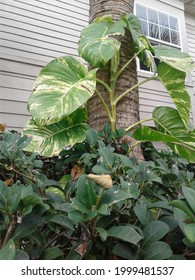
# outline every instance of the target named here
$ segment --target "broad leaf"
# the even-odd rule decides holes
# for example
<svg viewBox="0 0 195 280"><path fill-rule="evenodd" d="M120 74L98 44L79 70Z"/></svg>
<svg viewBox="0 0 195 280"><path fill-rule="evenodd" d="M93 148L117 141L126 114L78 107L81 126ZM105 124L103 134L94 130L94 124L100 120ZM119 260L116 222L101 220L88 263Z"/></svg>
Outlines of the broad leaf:
<svg viewBox="0 0 195 280"><path fill-rule="evenodd" d="M84 28L81 33L81 38L78 44L78 51L80 55L94 67L102 67L118 52L120 47L120 42L113 36L120 35L124 35L125 31L124 28L124 24L122 21L112 22L110 17L109 19L104 17L101 21L99 18L99 20Z"/></svg>
<svg viewBox="0 0 195 280"><path fill-rule="evenodd" d="M166 143L174 152L180 155L180 157L184 158L191 162L195 162L195 130L191 131L187 129L182 120L177 110L173 108L167 107L156 107L153 113L154 120L159 131L156 131L148 127L144 126L140 127L134 132L133 137L138 140L145 141L153 141Z"/></svg>
<svg viewBox="0 0 195 280"><path fill-rule="evenodd" d="M159 241L150 245L150 246L146 251L144 257L145 260L163 260L171 257L172 253L172 251L170 247L167 243Z"/></svg>
<svg viewBox="0 0 195 280"><path fill-rule="evenodd" d="M63 251L57 247L50 247L52 248L48 248L43 251L41 255L40 259L45 260L51 260L56 259L61 256L63 256Z"/></svg>
<svg viewBox="0 0 195 280"><path fill-rule="evenodd" d="M127 28L130 32L132 36L134 47L134 53L138 53L138 56L141 61L148 67L151 67L152 70L155 74L156 70L156 64L154 58L152 54L153 53L153 49L149 41L141 32L141 23L139 19L133 14L132 13L124 16L122 16L122 20L127 24Z"/></svg>
<svg viewBox="0 0 195 280"><path fill-rule="evenodd" d="M142 238L131 226L127 225L128 226L114 226L110 229L107 231L108 235L108 236L113 237L117 239L123 240L123 241L131 243L135 245L137 245L137 244Z"/></svg>
<svg viewBox="0 0 195 280"><path fill-rule="evenodd" d="M88 143L90 146L91 147L95 147L97 143L98 139L98 134L96 130L91 128L92 129L89 129L86 133L86 139Z"/></svg>
<svg viewBox="0 0 195 280"><path fill-rule="evenodd" d="M96 229L98 232L102 242L105 242L107 238L108 235L106 230L102 228L98 227L96 227Z"/></svg>
<svg viewBox="0 0 195 280"><path fill-rule="evenodd" d="M102 161L106 167L109 167L107 168L112 169L112 165L113 165L115 160L113 152L107 147L99 149L98 150L98 151L101 157Z"/></svg>
<svg viewBox="0 0 195 280"><path fill-rule="evenodd" d="M137 257L135 256L134 256L130 246L127 246L127 244L123 242L124 243L120 242L122 243L118 243L113 247L112 252L112 254L118 256L122 258L122 259L133 260Z"/></svg>
<svg viewBox="0 0 195 280"><path fill-rule="evenodd" d="M188 203L193 211L193 212L195 216L195 190L189 187L183 187L182 190L185 197Z"/></svg>
<svg viewBox="0 0 195 280"><path fill-rule="evenodd" d="M163 222L159 221L152 221L145 227L143 231L144 235L144 238L143 245L142 245L144 249L148 248L151 244L159 240L163 237L169 232L169 228L168 225Z"/></svg>
<svg viewBox="0 0 195 280"><path fill-rule="evenodd" d="M62 214L57 214L55 215L49 219L49 222L55 223L59 225L68 229L74 230L74 226L70 220L69 219L69 218Z"/></svg>
<svg viewBox="0 0 195 280"><path fill-rule="evenodd" d="M164 63L160 63L158 67L158 77L169 93L176 107L181 118L186 126L189 124L190 114L190 97L186 89L185 88L185 79L186 75L185 72L176 69Z"/></svg>
<svg viewBox="0 0 195 280"><path fill-rule="evenodd" d="M170 205L179 209L180 209L187 215L195 222L195 215L191 210L189 207L189 206L186 201L182 200L172 200L170 203Z"/></svg>
<svg viewBox="0 0 195 280"><path fill-rule="evenodd" d="M125 200L130 199L131 195L126 192L119 189L118 188L118 187L113 186L112 188L107 191L106 192L102 197L100 201L100 205L106 204L110 206L119 202L121 202Z"/></svg>
<svg viewBox="0 0 195 280"><path fill-rule="evenodd" d="M82 108L78 109L69 116L57 123L45 126L39 127L31 118L27 123L22 133L28 135L31 139L30 145L25 150L32 152L36 152L44 156L48 157L52 156L57 155L63 150L65 146L71 146L77 143L84 141L86 137L86 132L88 128L88 125L84 123L85 119L85 114Z"/></svg>
<svg viewBox="0 0 195 280"><path fill-rule="evenodd" d="M91 210L93 209L96 204L96 199L97 195L95 193L94 188L91 181L90 180L86 180L86 175L83 175L79 177L78 181L76 187L77 185L77 190L76 197L75 199L88 209Z"/></svg>
<svg viewBox="0 0 195 280"><path fill-rule="evenodd" d="M194 62L190 56L186 53L176 49L165 46L154 46L153 48L155 55L159 60L164 62L174 68L181 71L186 72L192 71L194 68L195 67Z"/></svg>
<svg viewBox="0 0 195 280"><path fill-rule="evenodd" d="M183 210L176 208L174 210L174 216L175 218L178 222L180 227L188 240L192 243L194 243L195 241L195 223L192 222L191 217L186 214Z"/></svg>
<svg viewBox="0 0 195 280"><path fill-rule="evenodd" d="M184 232L188 240L192 243L194 243L195 241L195 223L191 223L187 224L183 224Z"/></svg>
<svg viewBox="0 0 195 280"><path fill-rule="evenodd" d="M35 122L40 126L46 125L58 122L68 116L87 101L93 94L95 90L96 84L95 77L96 69L88 72L85 66L75 58L67 56L69 57L64 57L58 58L52 61L41 70L38 76L34 86L33 93L30 97L28 103L29 109Z"/></svg>
<svg viewBox="0 0 195 280"><path fill-rule="evenodd" d="M41 217L37 215L29 215L25 217L24 218L21 224L18 224L15 230L12 238L15 239L17 239L31 235L37 228L43 224L43 221Z"/></svg>
<svg viewBox="0 0 195 280"><path fill-rule="evenodd" d="M142 225L145 226L150 222L151 218L150 212L148 210L144 205L136 205L133 209L137 217Z"/></svg>
<svg viewBox="0 0 195 280"><path fill-rule="evenodd" d="M13 240L11 239L10 239L3 248L0 249L0 260L13 260L15 259L16 251L15 245Z"/></svg>

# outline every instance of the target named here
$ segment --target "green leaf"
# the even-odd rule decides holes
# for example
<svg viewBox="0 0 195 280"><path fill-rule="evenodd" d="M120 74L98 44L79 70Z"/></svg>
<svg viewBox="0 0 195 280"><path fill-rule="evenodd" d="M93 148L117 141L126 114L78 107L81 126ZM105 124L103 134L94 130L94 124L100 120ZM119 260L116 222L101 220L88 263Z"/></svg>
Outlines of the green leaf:
<svg viewBox="0 0 195 280"><path fill-rule="evenodd" d="M182 187L182 190L185 197L188 203L193 211L193 212L195 216L195 190L191 188L187 187Z"/></svg>
<svg viewBox="0 0 195 280"><path fill-rule="evenodd" d="M195 215L191 210L186 202L187 201L179 200L174 200L170 202L170 205L180 209L194 221L195 221Z"/></svg>
<svg viewBox="0 0 195 280"><path fill-rule="evenodd" d="M166 235L169 231L169 227L164 222L158 221L152 221L145 227L143 231L144 235L144 239L142 247L144 248L142 249L147 249L151 244L159 240Z"/></svg>
<svg viewBox="0 0 195 280"><path fill-rule="evenodd" d="M150 222L151 217L149 212L147 208L143 205L138 205L133 208L133 209L137 217L142 225L145 226Z"/></svg>
<svg viewBox="0 0 195 280"><path fill-rule="evenodd" d="M49 218L49 222L55 223L64 227L68 229L74 230L74 226L67 216L66 216L62 214L57 214L53 216L54 217Z"/></svg>
<svg viewBox="0 0 195 280"><path fill-rule="evenodd" d="M28 254L24 251L20 250L16 250L16 255L15 259L18 260L29 260L29 258Z"/></svg>
<svg viewBox="0 0 195 280"><path fill-rule="evenodd" d="M48 248L43 251L40 257L40 259L45 260L53 260L58 258L59 257L63 256L63 251L57 247L50 247L52 248Z"/></svg>
<svg viewBox="0 0 195 280"><path fill-rule="evenodd" d="M113 187L107 191L106 192L102 197L100 201L100 205L106 204L110 206L114 204L116 204L123 201L129 199L131 195L126 192L119 189L117 188L119 187Z"/></svg>
<svg viewBox="0 0 195 280"><path fill-rule="evenodd" d="M89 129L88 131L87 129L86 135L86 139L90 146L91 147L95 147L97 143L98 138L98 134L96 130L94 129Z"/></svg>
<svg viewBox="0 0 195 280"><path fill-rule="evenodd" d="M107 238L108 235L106 230L102 228L98 227L96 227L96 229L98 232L102 242L105 242Z"/></svg>
<svg viewBox="0 0 195 280"><path fill-rule="evenodd" d="M109 167L107 168L111 169L113 164L114 164L115 160L114 155L111 149L107 147L99 149L98 150L98 151L102 159L102 161L106 167Z"/></svg>
<svg viewBox="0 0 195 280"><path fill-rule="evenodd" d="M164 63L160 63L158 66L158 77L169 93L176 107L181 118L185 125L186 126L188 125L190 118L190 97L186 89L185 88L185 78L186 76L185 72L183 72L172 67Z"/></svg>
<svg viewBox="0 0 195 280"><path fill-rule="evenodd" d="M24 207L26 207L30 205L32 206L41 205L47 210L49 209L49 206L48 205L43 203L42 199L35 194L30 194L32 195L25 196L23 199L23 203Z"/></svg>
<svg viewBox="0 0 195 280"><path fill-rule="evenodd" d="M122 240L129 243L136 245L142 238L131 226L127 225L128 226L114 226L110 229L107 232L109 237L113 237L117 239Z"/></svg>
<svg viewBox="0 0 195 280"><path fill-rule="evenodd" d="M172 67L176 69L184 72L188 72L193 71L195 65L193 59L186 53L181 51L174 48L169 47L165 46L153 46L153 47L155 54L155 58L156 56L159 60L164 62Z"/></svg>
<svg viewBox="0 0 195 280"><path fill-rule="evenodd" d="M172 253L172 251L170 247L167 243L159 241L157 242L152 243L146 251L144 257L145 260L163 260L168 258L171 257Z"/></svg>
<svg viewBox="0 0 195 280"><path fill-rule="evenodd" d="M34 86L33 93L29 99L28 106L33 118L38 126L42 126L47 125L58 122L66 117L67 117L82 105L92 96L95 90L96 85L96 81L95 76L96 70L92 70L88 73L85 66L75 58L67 56L55 59L45 66L40 72L38 76Z"/></svg>
<svg viewBox="0 0 195 280"><path fill-rule="evenodd" d="M192 243L194 243L195 241L195 223L192 223L188 224L183 224L184 233L188 240Z"/></svg>
<svg viewBox="0 0 195 280"><path fill-rule="evenodd" d="M0 260L14 260L16 255L16 250L14 242L11 238L0 251Z"/></svg>
<svg viewBox="0 0 195 280"><path fill-rule="evenodd" d="M156 123L157 129L160 131L156 131L148 127L144 126L140 127L134 132L133 136L136 140L147 141L153 141L166 143L173 151L181 157L186 159L191 162L195 162L195 130L189 131L185 126L177 110L173 108L167 107L156 107L153 113L153 116Z"/></svg>
<svg viewBox="0 0 195 280"><path fill-rule="evenodd" d="M130 248L131 247L128 247L126 243L117 243L112 250L112 254L120 257L123 259L132 260L136 258L134 257Z"/></svg>
<svg viewBox="0 0 195 280"><path fill-rule="evenodd" d="M18 224L15 230L12 238L15 239L17 239L28 236L34 232L42 223L43 222L41 217L37 215L29 215L25 217L24 217L21 224Z"/></svg>
<svg viewBox="0 0 195 280"><path fill-rule="evenodd" d="M83 175L79 177L78 181L76 186L77 186L76 200L86 207L87 209L92 210L92 209L96 204L96 199L97 195L96 195L94 190L93 183L89 180L86 179L86 175Z"/></svg>
<svg viewBox="0 0 195 280"><path fill-rule="evenodd" d="M113 36L120 35L124 35L125 32L124 27L124 22L120 21L114 22L103 17L101 21L99 18L98 22L95 22L84 28L81 33L81 38L78 44L78 51L80 55L94 67L102 67L118 52L120 47L120 42Z"/></svg>
<svg viewBox="0 0 195 280"><path fill-rule="evenodd" d="M156 64L154 58L152 54L154 52L152 46L151 46L149 41L146 36L144 36L141 32L141 23L137 16L135 16L135 15L131 13L124 16L122 16L122 20L127 24L127 28L130 32L132 36L134 47L134 53L138 53L139 60L140 59L147 67L151 67L151 68L154 73L158 72L156 70Z"/></svg>
<svg viewBox="0 0 195 280"><path fill-rule="evenodd" d="M57 123L45 126L39 127L31 118L27 123L22 133L28 135L31 139L30 145L25 150L32 152L36 152L46 157L57 155L63 150L65 146L71 146L77 143L84 141L86 137L86 130L88 129L88 125L84 123L85 119L85 114L83 109L79 109L73 113L69 116Z"/></svg>

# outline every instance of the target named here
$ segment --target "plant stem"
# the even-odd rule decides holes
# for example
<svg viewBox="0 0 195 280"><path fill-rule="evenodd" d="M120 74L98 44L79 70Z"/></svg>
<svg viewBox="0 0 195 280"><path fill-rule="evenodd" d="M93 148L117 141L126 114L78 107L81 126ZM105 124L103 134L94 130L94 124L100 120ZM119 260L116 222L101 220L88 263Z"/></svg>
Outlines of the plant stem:
<svg viewBox="0 0 195 280"><path fill-rule="evenodd" d="M106 103L99 91L96 89L95 91L96 93L99 97L104 107L107 114L109 120L112 125L112 118L109 108Z"/></svg>
<svg viewBox="0 0 195 280"><path fill-rule="evenodd" d="M129 155L136 146L142 142L143 141L137 141L137 142L130 146L130 148L128 150L126 155Z"/></svg>
<svg viewBox="0 0 195 280"><path fill-rule="evenodd" d="M112 94L112 90L109 86L108 84L101 80L97 78L96 77L96 81L102 85L103 87L104 85L104 88L109 92L107 93Z"/></svg>
<svg viewBox="0 0 195 280"><path fill-rule="evenodd" d="M1 247L2 249L7 242L11 233L12 232L16 222L15 220L15 216L13 215L11 220L8 226L6 234Z"/></svg>
<svg viewBox="0 0 195 280"><path fill-rule="evenodd" d="M117 97L113 103L113 105L114 105L116 106L119 101L126 95L130 92L137 88L143 84L152 80L157 79L157 76L155 75L151 77L146 79L135 85L130 88Z"/></svg>
<svg viewBox="0 0 195 280"><path fill-rule="evenodd" d="M35 179L32 177L24 174L18 171L12 167L9 167L8 170L12 171L30 180L33 182L35 182Z"/></svg>
<svg viewBox="0 0 195 280"><path fill-rule="evenodd" d="M138 53L134 54L134 55L121 69L117 72L116 73L113 77L112 82L113 83L115 84L117 79L118 79L118 78L122 73L128 66L130 63L131 65L131 63L139 54L140 53L144 50L140 50Z"/></svg>
<svg viewBox="0 0 195 280"><path fill-rule="evenodd" d="M139 125L144 122L152 120L153 122L154 120L157 121L153 118L147 118L149 119L145 119L135 123L127 128L126 131L128 131Z"/></svg>

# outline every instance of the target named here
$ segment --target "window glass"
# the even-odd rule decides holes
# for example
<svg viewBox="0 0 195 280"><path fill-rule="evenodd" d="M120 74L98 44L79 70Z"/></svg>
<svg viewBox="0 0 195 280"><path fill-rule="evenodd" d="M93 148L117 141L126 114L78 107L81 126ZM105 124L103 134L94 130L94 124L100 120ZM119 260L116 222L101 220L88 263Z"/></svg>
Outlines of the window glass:
<svg viewBox="0 0 195 280"><path fill-rule="evenodd" d="M142 19L147 20L147 14L146 7L142 5L137 4L136 6L137 8L137 15L139 19Z"/></svg>
<svg viewBox="0 0 195 280"><path fill-rule="evenodd" d="M159 23L160 25L165 27L169 27L169 24L168 15L164 13L159 12Z"/></svg>
<svg viewBox="0 0 195 280"><path fill-rule="evenodd" d="M154 23L158 24L158 18L157 11L156 11L152 9L148 9L148 21Z"/></svg>
<svg viewBox="0 0 195 280"><path fill-rule="evenodd" d="M136 14L140 20L141 24L142 33L146 36L147 36L150 41L151 45L165 45L177 48L177 49L181 49L181 45L178 18L163 12L154 9L141 4L136 3ZM140 69L147 71L151 71L150 70L140 62ZM159 63L158 59L156 62Z"/></svg>

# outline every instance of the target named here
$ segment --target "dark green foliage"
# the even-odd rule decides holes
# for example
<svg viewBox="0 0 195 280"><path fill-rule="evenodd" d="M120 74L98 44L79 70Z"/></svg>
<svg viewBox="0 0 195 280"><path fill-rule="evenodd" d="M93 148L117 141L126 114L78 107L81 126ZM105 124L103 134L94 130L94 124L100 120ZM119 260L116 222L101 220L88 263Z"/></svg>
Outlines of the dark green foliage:
<svg viewBox="0 0 195 280"><path fill-rule="evenodd" d="M1 133L0 172L0 259L142 259L194 259L195 251L195 182L193 170L193 166L168 151L159 152L151 145L144 145L143 149L146 160L139 163L125 154L128 149L122 144L121 137L125 136L125 131L120 129L113 133L108 125L105 125L104 130L99 133L92 129L87 131L86 141L63 151L58 157L48 158L43 158L35 154L30 154L23 151L29 140L16 133ZM89 179L87 174L94 174L101 182ZM107 190L103 185L108 183L109 179L112 183Z"/></svg>

